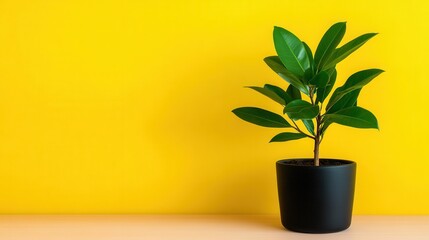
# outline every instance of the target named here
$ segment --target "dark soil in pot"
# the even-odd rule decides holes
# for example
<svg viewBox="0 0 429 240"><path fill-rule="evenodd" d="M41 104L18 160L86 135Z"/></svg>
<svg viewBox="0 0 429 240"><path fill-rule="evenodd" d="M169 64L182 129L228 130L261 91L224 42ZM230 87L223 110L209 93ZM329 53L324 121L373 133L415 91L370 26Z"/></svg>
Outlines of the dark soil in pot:
<svg viewBox="0 0 429 240"><path fill-rule="evenodd" d="M283 164L291 165L306 166L314 166L314 162L313 159L292 159L288 160L281 160ZM319 161L320 166L328 166L343 165L345 160L327 159L320 159L320 163ZM348 163L349 162L345 163L348 164Z"/></svg>

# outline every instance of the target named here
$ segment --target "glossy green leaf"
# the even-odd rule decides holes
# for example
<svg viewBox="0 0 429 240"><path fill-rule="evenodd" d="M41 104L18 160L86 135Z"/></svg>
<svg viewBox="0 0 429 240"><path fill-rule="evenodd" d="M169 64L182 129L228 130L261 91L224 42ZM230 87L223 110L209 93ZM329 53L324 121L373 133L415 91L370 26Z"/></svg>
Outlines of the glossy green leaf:
<svg viewBox="0 0 429 240"><path fill-rule="evenodd" d="M232 112L238 117L245 121L261 126L265 127L278 128L287 128L292 126L283 118L283 117L279 115L266 110L254 107L242 107L240 108L234 109Z"/></svg>
<svg viewBox="0 0 429 240"><path fill-rule="evenodd" d="M346 94L331 107L326 113L334 113L340 110L357 105L357 99L360 93L361 89L362 88L360 88Z"/></svg>
<svg viewBox="0 0 429 240"><path fill-rule="evenodd" d="M337 73L335 69L334 68L332 69L326 70L329 76L329 80L327 85L323 88L318 88L317 91L316 103L323 102L329 94L333 87L336 81Z"/></svg>
<svg viewBox="0 0 429 240"><path fill-rule="evenodd" d="M295 140L307 137L305 134L299 133L295 133L286 132L278 134L269 141L271 142L283 142L293 140Z"/></svg>
<svg viewBox="0 0 429 240"><path fill-rule="evenodd" d="M306 70L303 77L302 76L301 80L304 84L305 85L309 85L309 81L313 78L314 75L312 69L310 68Z"/></svg>
<svg viewBox="0 0 429 240"><path fill-rule="evenodd" d="M301 93L297 88L292 85L288 85L290 86L287 88L286 93L293 99L291 100L301 99Z"/></svg>
<svg viewBox="0 0 429 240"><path fill-rule="evenodd" d="M346 94L357 89L361 88L367 84L373 79L383 72L385 71L378 69L369 69L367 70L360 71L354 74L349 77L344 85L335 90L334 94L331 97L326 108L327 111L338 101Z"/></svg>
<svg viewBox="0 0 429 240"><path fill-rule="evenodd" d="M265 88L270 90L275 93L284 100L285 104L286 104L293 100L286 92L286 91L279 87L274 85L266 84L265 83L264 88ZM298 90L297 90L298 92L300 91Z"/></svg>
<svg viewBox="0 0 429 240"><path fill-rule="evenodd" d="M330 78L326 88L326 90L325 94L329 95L328 94L330 93L334 86L337 78L337 72L335 68L332 68L325 71L328 73L328 74Z"/></svg>
<svg viewBox="0 0 429 240"><path fill-rule="evenodd" d="M274 92L269 89L260 87L252 86L247 87L251 89L252 89L264 95L278 103L283 106L287 105L286 104L283 98L279 96Z"/></svg>
<svg viewBox="0 0 429 240"><path fill-rule="evenodd" d="M290 118L294 120L307 119L312 119L316 117L318 115L319 111L319 107L303 100L298 100L293 101L286 105L284 109L284 113L286 113L289 117Z"/></svg>
<svg viewBox="0 0 429 240"><path fill-rule="evenodd" d="M340 22L331 26L324 35L321 40L316 50L314 57L315 68L321 70L324 66L333 53L335 49L341 41L345 33L346 29L346 22Z"/></svg>
<svg viewBox="0 0 429 240"><path fill-rule="evenodd" d="M310 80L309 84L314 85L318 88L325 88L329 81L329 74L327 72L323 71L321 71L315 76L314 77L314 78Z"/></svg>
<svg viewBox="0 0 429 240"><path fill-rule="evenodd" d="M308 58L309 58L310 66L309 68L305 70L303 79L304 79L305 82L303 83L308 84L308 81L312 79L314 76L314 61L312 52L308 45L304 42L303 41L304 47L305 47Z"/></svg>
<svg viewBox="0 0 429 240"><path fill-rule="evenodd" d="M311 70L312 68L313 70L314 62L313 54L310 47L304 42L302 42L305 48L307 56L309 60Z"/></svg>
<svg viewBox="0 0 429 240"><path fill-rule="evenodd" d="M314 129L314 125L313 120L305 119L302 120L302 121L304 125L309 132L310 133L314 136L315 134Z"/></svg>
<svg viewBox="0 0 429 240"><path fill-rule="evenodd" d="M378 129L378 123L376 117L372 113L367 110L357 106L353 106L339 111L335 113L325 115L324 120L325 124L336 123L347 126L358 128L373 128Z"/></svg>
<svg viewBox="0 0 429 240"><path fill-rule="evenodd" d="M278 73L279 77L280 76L286 81L302 92L307 95L309 95L309 91L307 86L303 84L300 80L291 74L287 73Z"/></svg>
<svg viewBox="0 0 429 240"><path fill-rule="evenodd" d="M366 69L368 70L364 70L357 72L349 77L343 86L344 86L345 89L350 89L354 90L362 87L369 83L369 82L380 74L384 72L384 70L378 69Z"/></svg>
<svg viewBox="0 0 429 240"><path fill-rule="evenodd" d="M328 69L333 67L338 63L347 57L362 46L370 39L376 35L378 34L376 33L368 33L358 37L347 43L341 47L335 50L332 55L327 62L323 69Z"/></svg>
<svg viewBox="0 0 429 240"><path fill-rule="evenodd" d="M304 46L301 40L292 33L285 29L280 27L274 27L273 36L275 48L277 53L283 64L289 71L297 76L302 77L306 69L310 68L310 63Z"/></svg>
<svg viewBox="0 0 429 240"><path fill-rule="evenodd" d="M299 79L286 69L278 56L272 56L264 58L265 63L275 72L286 81L298 89L305 94L308 95L308 89Z"/></svg>

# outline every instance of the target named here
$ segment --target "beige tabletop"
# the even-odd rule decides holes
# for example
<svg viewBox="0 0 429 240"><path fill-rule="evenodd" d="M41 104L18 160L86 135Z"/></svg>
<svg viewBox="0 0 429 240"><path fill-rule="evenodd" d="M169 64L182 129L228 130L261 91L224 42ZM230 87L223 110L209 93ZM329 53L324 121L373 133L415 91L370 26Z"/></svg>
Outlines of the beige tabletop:
<svg viewBox="0 0 429 240"><path fill-rule="evenodd" d="M288 240L315 239L319 240L330 239L339 240L343 239L352 240L394 240L401 239L412 240L416 239L429 240L429 216L354 216L351 228L343 232L331 234L304 234L287 231L280 225L278 216L256 215L131 215L0 215L0 240L50 240L54 239L69 240L95 240L99 239L108 240L132 240L136 239L147 240L155 239L194 240Z"/></svg>

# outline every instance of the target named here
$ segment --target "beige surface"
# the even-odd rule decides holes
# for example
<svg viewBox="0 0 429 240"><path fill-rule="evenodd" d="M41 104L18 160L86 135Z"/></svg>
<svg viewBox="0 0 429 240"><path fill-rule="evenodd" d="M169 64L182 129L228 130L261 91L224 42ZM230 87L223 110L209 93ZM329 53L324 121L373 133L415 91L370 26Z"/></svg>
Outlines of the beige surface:
<svg viewBox="0 0 429 240"><path fill-rule="evenodd" d="M69 240L73 239L86 240L95 240L99 239L108 240L115 239L128 240L141 239L147 240L152 239L197 240L238 240L242 239L249 240L285 240L316 239L320 240L329 239L339 240L344 239L355 240L388 240L405 239L409 240L420 239L429 240L429 216L355 216L351 228L343 232L332 234L320 234L316 235L295 233L284 230L281 226L277 216L249 216L173 215L87 215L83 216L43 215L0 215L0 240L20 240L24 239L39 240L49 240L54 239Z"/></svg>

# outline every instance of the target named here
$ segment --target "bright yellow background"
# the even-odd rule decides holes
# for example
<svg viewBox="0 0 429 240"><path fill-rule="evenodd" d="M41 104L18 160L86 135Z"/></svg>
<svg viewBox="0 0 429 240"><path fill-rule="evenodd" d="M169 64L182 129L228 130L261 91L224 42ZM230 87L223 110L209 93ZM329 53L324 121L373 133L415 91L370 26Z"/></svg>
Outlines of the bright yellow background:
<svg viewBox="0 0 429 240"><path fill-rule="evenodd" d="M363 90L359 104L371 110L378 118L381 130L360 130L338 126L331 127L322 145L322 156L352 159L359 163L354 213L359 214L429 214L428 88L429 4L425 1L368 0L351 3L344 1L249 1L214 0L210 1L100 1L79 0L69 1L0 1L0 213L278 213L274 165L277 159L296 157L311 157L313 143L308 140L268 145L268 139L281 130L260 128L239 120L230 111L238 106L257 106L280 112L277 104L241 86L270 84L287 85L262 62L263 57L275 54L271 34L274 25L282 26L294 32L314 49L325 30L336 21L348 21L345 42L365 32L381 33L338 67L340 84L354 71L376 67L387 71Z"/></svg>

